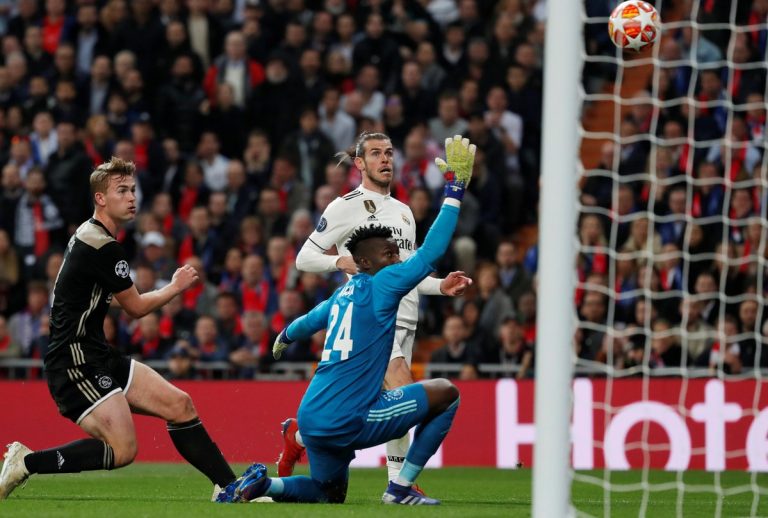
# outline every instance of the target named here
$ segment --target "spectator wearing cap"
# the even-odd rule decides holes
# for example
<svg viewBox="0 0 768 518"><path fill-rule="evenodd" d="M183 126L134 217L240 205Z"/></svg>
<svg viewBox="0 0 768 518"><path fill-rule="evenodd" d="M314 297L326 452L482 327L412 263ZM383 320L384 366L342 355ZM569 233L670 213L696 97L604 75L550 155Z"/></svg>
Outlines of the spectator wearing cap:
<svg viewBox="0 0 768 518"><path fill-rule="evenodd" d="M216 85L226 82L233 87L233 104L241 108L245 107L255 88L265 80L265 72L263 66L258 62L249 58L246 52L246 46L245 39L242 33L238 31L232 31L227 35L226 40L224 54L218 57L208 70L204 82L204 88L209 100L212 104L216 104Z"/></svg>
<svg viewBox="0 0 768 518"><path fill-rule="evenodd" d="M168 371L165 377L170 380L191 380L199 378L194 365L193 357L190 351L192 346L185 340L180 340L168 354Z"/></svg>
<svg viewBox="0 0 768 518"><path fill-rule="evenodd" d="M148 264L156 272L159 279L167 282L171 280L172 276L176 269L177 265L168 255L168 250L166 240L162 233L155 231L151 231L144 234L141 239L141 250L142 260Z"/></svg>

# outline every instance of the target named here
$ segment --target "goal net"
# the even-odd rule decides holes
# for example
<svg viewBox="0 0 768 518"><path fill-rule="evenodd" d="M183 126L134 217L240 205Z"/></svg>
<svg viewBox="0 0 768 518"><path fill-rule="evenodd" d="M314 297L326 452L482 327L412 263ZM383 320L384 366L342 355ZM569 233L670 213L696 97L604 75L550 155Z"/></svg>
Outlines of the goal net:
<svg viewBox="0 0 768 518"><path fill-rule="evenodd" d="M608 13L619 2L583 2L584 29L581 146L582 175L578 193L575 365L572 447L573 481L570 501L578 512L593 515L653 514L656 505L677 515L768 515L768 391L763 379L768 363L765 302L767 167L765 148L768 1L658 0L654 3L663 22L661 39L641 52L616 50L607 36ZM588 499L601 499L598 511Z"/></svg>

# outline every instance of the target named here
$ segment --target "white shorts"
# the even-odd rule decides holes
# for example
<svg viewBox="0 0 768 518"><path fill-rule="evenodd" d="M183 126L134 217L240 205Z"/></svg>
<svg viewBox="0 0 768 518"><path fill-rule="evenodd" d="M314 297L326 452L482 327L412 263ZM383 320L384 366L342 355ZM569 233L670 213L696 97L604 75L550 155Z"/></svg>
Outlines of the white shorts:
<svg viewBox="0 0 768 518"><path fill-rule="evenodd" d="M396 329L390 360L391 361L397 358L404 358L408 366L411 367L411 362L415 339L415 330L397 326Z"/></svg>

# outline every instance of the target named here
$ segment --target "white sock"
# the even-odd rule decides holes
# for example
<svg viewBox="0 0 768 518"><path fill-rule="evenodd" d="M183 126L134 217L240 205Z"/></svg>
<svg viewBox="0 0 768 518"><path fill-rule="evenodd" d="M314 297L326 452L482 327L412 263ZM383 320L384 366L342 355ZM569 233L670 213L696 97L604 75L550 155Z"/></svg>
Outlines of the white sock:
<svg viewBox="0 0 768 518"><path fill-rule="evenodd" d="M388 474L389 481L396 481L401 470L407 453L410 446L410 436L407 432L404 436L398 439L394 439L386 443L387 466Z"/></svg>
<svg viewBox="0 0 768 518"><path fill-rule="evenodd" d="M298 444L303 447L306 447L302 440L301 435L299 430L297 430L295 434L295 439Z"/></svg>

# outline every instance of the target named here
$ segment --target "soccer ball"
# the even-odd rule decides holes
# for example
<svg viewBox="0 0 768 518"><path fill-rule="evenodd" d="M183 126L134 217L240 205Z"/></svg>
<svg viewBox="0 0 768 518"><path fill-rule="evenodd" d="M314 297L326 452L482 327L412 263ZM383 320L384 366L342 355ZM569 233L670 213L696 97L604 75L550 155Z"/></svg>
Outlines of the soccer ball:
<svg viewBox="0 0 768 518"><path fill-rule="evenodd" d="M643 48L657 40L661 29L659 15L655 8L647 2L640 0L627 0L618 5L610 15L608 29L611 39L616 46L622 49L632 49L639 52Z"/></svg>

